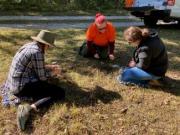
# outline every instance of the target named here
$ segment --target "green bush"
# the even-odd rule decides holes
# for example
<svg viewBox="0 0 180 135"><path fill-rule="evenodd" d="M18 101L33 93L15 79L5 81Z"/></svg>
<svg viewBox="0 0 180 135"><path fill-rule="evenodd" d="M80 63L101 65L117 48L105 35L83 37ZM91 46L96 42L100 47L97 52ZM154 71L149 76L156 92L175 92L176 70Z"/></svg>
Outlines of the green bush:
<svg viewBox="0 0 180 135"><path fill-rule="evenodd" d="M105 10L120 9L123 5L123 1L125 0L0 0L0 10L3 11L15 11L13 10L22 11L51 11L51 12L56 11L60 11L77 10L100 10L98 11Z"/></svg>

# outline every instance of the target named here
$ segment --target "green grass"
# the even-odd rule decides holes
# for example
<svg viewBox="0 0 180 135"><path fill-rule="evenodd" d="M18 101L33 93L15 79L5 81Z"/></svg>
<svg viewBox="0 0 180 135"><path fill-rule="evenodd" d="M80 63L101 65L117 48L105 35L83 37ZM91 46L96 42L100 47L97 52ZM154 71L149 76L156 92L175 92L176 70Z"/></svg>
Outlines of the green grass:
<svg viewBox="0 0 180 135"><path fill-rule="evenodd" d="M133 47L128 45L122 38L122 33L123 29L118 29L115 54L116 54L117 59L112 62L108 60L104 61L99 61L92 59L83 58L77 55L77 51L83 40L85 39L84 30L74 29L68 29L54 30L54 32L58 34L57 42L56 43L59 49L54 49L47 52L47 64L56 61L62 68L62 76L55 83L66 89L66 98L64 102L55 104L49 108L46 108L38 112L32 114L31 119L28 123L26 131L22 133L17 129L16 122L16 108L4 108L0 105L0 134L12 134L55 135L87 135L85 134L92 135L111 135L109 134L118 135L131 134L140 135L144 134L151 135L157 135L161 134L166 135L178 135L180 116L180 97L180 51L179 53L180 45L180 37L178 29L165 29L159 28L158 30L160 35L167 46L170 62L169 69L167 73L171 85L161 88L157 88L145 89L133 86L124 86L117 83L116 78L119 70L110 68L112 64L126 65L132 54ZM1 29L0 34L0 68L0 83L2 83L5 79L13 56L18 48L30 40L29 36L37 34L38 30L16 29Z"/></svg>

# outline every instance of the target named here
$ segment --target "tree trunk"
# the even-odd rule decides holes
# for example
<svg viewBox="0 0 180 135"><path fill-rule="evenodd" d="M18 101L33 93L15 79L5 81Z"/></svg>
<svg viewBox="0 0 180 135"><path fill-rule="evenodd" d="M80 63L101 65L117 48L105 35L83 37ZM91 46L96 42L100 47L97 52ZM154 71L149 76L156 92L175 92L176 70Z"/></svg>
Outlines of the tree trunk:
<svg viewBox="0 0 180 135"><path fill-rule="evenodd" d="M119 0L115 0L115 8L118 9L119 7Z"/></svg>

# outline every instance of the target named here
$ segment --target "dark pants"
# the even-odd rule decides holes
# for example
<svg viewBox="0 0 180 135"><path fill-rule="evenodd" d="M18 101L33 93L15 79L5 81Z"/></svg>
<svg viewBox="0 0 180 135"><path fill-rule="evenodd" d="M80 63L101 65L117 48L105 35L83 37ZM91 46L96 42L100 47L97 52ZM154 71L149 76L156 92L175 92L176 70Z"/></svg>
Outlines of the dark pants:
<svg viewBox="0 0 180 135"><path fill-rule="evenodd" d="M81 55L84 57L93 57L95 53L98 53L100 57L100 58L105 59L108 57L108 46L103 47L93 44L92 45L90 49L89 47L88 49L87 44L85 41L80 48L79 53Z"/></svg>
<svg viewBox="0 0 180 135"><path fill-rule="evenodd" d="M38 107L45 106L55 102L56 101L61 100L65 98L65 93L64 89L53 84L51 84L45 81L36 81L38 82L29 83L25 85L25 86L19 93L15 94L17 97L29 97L34 99L32 100L36 100L35 105Z"/></svg>

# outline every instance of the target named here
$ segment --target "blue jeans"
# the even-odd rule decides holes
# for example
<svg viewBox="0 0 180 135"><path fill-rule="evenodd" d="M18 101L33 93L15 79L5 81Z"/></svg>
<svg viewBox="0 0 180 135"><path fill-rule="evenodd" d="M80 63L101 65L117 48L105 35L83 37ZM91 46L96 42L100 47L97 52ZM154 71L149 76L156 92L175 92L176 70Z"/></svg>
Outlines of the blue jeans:
<svg viewBox="0 0 180 135"><path fill-rule="evenodd" d="M118 81L128 83L133 83L139 85L147 85L150 80L156 80L161 78L161 77L153 75L139 68L135 67L131 68L127 67L128 68L123 69L122 74L117 77Z"/></svg>

